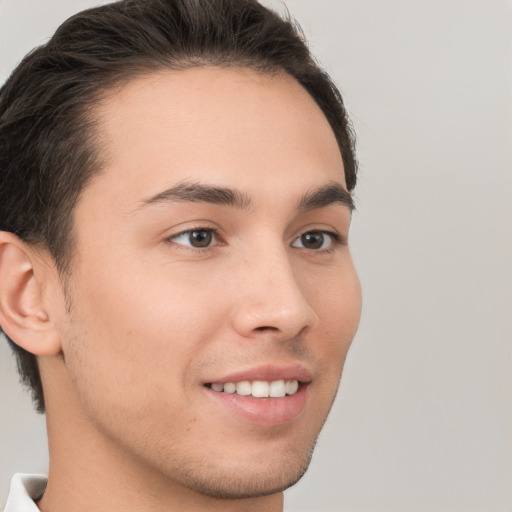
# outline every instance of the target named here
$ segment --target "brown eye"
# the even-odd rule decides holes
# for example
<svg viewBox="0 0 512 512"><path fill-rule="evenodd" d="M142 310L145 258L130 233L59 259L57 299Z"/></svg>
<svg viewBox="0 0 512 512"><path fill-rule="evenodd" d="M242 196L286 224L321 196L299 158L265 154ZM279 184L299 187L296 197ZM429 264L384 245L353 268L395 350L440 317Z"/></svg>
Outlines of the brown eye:
<svg viewBox="0 0 512 512"><path fill-rule="evenodd" d="M181 245L196 248L206 248L210 247L215 240L215 234L214 230L208 229L196 229L182 232L170 238L169 240L179 245Z"/></svg>
<svg viewBox="0 0 512 512"><path fill-rule="evenodd" d="M303 234L299 237L293 242L292 246L306 249L315 250L329 249L336 241L336 235L332 233L320 231L311 231Z"/></svg>
<svg viewBox="0 0 512 512"><path fill-rule="evenodd" d="M210 245L213 239L213 235L211 231L201 230L196 231L191 231L188 235L190 243L193 247L206 247Z"/></svg>
<svg viewBox="0 0 512 512"><path fill-rule="evenodd" d="M324 234L319 232L309 232L311 233L306 233L301 236L301 240L303 247L311 249L320 249L324 242Z"/></svg>

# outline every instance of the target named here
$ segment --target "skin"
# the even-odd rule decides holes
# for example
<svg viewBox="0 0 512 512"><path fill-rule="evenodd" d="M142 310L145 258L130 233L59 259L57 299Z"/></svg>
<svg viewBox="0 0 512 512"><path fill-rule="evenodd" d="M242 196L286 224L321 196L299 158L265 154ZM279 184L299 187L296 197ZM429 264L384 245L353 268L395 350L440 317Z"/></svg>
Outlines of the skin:
<svg viewBox="0 0 512 512"><path fill-rule="evenodd" d="M297 209L302 197L331 183L346 190L341 157L333 132L320 109L302 87L286 74L264 75L243 69L200 68L177 72L163 71L136 79L107 98L98 109L105 164L80 197L74 213L76 254L65 294L51 260L43 254L30 256L40 298L39 321L48 323L45 349L38 353L45 394L50 448L50 471L47 491L38 505L42 511L122 510L169 511L282 511L282 490L296 482L307 468L315 441L335 398L345 358L358 326L361 306L360 288L347 243L352 212L339 200L316 208ZM230 373L263 365L298 365L311 373L304 409L293 419L277 426L254 423L211 399L204 385ZM202 201L149 200L184 182L238 190L247 202L243 205L225 205ZM193 248L186 230L218 230L209 247ZM301 234L321 232L322 249L305 246Z"/></svg>

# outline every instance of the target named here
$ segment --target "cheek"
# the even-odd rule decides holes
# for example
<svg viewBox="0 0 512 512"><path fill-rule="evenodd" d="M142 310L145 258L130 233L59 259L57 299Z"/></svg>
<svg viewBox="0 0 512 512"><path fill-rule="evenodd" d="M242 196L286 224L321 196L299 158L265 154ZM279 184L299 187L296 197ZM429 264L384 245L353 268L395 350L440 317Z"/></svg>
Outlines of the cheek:
<svg viewBox="0 0 512 512"><path fill-rule="evenodd" d="M361 311L361 292L359 280L351 260L344 263L343 268L339 268L327 275L320 285L317 279L309 282L309 292L310 302L317 314L320 333L317 340L313 342L318 356L330 368L330 372L339 378L349 349L359 326Z"/></svg>
<svg viewBox="0 0 512 512"><path fill-rule="evenodd" d="M145 289L124 282L123 286L103 290L99 287L83 286L81 295L74 300L70 315L71 327L66 354L66 361L81 408L90 421L102 431L118 435L130 443L147 431L154 436L173 442L168 430L175 431L177 437L193 419L189 407L193 392L194 374L190 369L206 343L213 329L209 310L202 310L200 302L169 288Z"/></svg>
<svg viewBox="0 0 512 512"><path fill-rule="evenodd" d="M95 394L110 404L122 404L126 396L130 396L130 404L124 404L135 408L143 403L147 407L149 401L173 400L179 389L186 388L187 380L192 378L189 370L191 365L218 327L219 319L226 316L217 295L204 286L200 295L200 284L178 272L171 276L161 269L151 268L144 272L136 271L128 272L96 265L93 272L82 272L73 288L79 292L72 299L69 340L65 354L76 375L77 385L92 396Z"/></svg>
<svg viewBox="0 0 512 512"><path fill-rule="evenodd" d="M310 274L304 279L305 295L319 318L319 322L328 332L331 337L340 336L344 339L351 340L355 335L359 324L362 304L360 283L354 266L351 259L347 257L342 265L333 268L326 272L319 274Z"/></svg>

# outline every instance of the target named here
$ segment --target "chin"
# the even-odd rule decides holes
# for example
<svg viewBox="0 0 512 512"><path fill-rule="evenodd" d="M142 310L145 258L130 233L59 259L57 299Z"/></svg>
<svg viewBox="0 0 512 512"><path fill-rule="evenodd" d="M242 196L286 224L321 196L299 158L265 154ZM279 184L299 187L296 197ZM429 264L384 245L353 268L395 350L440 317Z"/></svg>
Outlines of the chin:
<svg viewBox="0 0 512 512"><path fill-rule="evenodd" d="M305 473L310 463L313 451L311 448L304 454L290 454L278 461L253 461L249 458L236 464L232 464L228 467L222 467L209 465L205 462L196 464L192 463L189 468L181 468L181 480L192 490L205 496L220 499L243 499L267 496L282 492L297 483Z"/></svg>

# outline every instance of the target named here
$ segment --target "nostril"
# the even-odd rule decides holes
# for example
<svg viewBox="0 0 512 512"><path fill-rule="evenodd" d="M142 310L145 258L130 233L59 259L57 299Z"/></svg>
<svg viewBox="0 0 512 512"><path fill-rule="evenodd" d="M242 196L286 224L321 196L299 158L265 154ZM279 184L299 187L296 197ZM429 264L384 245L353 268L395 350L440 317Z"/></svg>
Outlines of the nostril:
<svg viewBox="0 0 512 512"><path fill-rule="evenodd" d="M274 332L278 331L280 330L276 327L270 326L261 326L254 329L256 331L263 332L268 330Z"/></svg>

